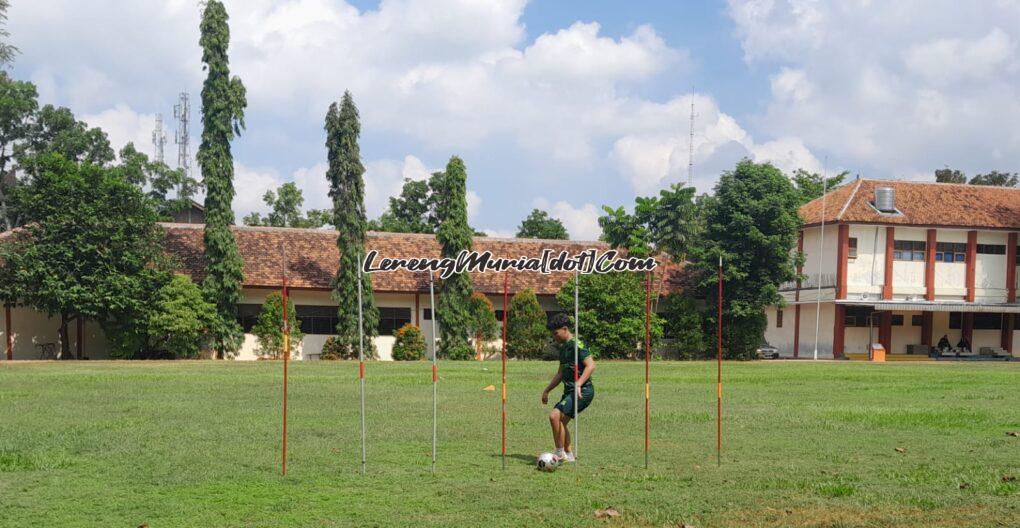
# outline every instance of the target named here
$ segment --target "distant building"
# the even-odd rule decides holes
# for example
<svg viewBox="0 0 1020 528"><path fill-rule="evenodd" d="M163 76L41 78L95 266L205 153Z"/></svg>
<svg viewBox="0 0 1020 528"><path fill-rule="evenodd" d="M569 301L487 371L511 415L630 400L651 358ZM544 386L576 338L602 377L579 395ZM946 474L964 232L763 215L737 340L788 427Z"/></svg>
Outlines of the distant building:
<svg viewBox="0 0 1020 528"><path fill-rule="evenodd" d="M203 205L199 204L193 200L191 200L188 206L177 212L173 216L173 223L192 224L205 224L205 209Z"/></svg>
<svg viewBox="0 0 1020 528"><path fill-rule="evenodd" d="M804 223L798 243L806 258L801 272L807 279L781 287L786 306L769 308L766 340L788 357L813 357L817 332L819 356L829 358L868 353L870 342L881 343L889 354L925 353L945 335L954 347L964 339L974 352L1004 352L1020 356L1017 323L1020 306L1017 302L1018 233L1020 229L1020 189L981 186L859 179L836 189L821 198L804 205L799 211ZM820 307L820 321L815 317Z"/></svg>

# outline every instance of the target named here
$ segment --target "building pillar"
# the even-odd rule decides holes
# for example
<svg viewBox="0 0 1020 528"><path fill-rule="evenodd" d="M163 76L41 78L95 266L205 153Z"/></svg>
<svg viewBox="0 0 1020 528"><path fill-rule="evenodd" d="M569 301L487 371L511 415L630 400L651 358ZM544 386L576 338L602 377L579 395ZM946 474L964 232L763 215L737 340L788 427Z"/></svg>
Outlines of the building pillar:
<svg viewBox="0 0 1020 528"><path fill-rule="evenodd" d="M884 311L879 314L880 319L879 334L879 342L881 343L887 354L891 354L892 330L891 326L892 318L892 313L888 311Z"/></svg>
<svg viewBox="0 0 1020 528"><path fill-rule="evenodd" d="M1003 314L1003 321L1000 344L1000 347L1007 351L1009 355L1012 355L1013 349L1013 338L1016 316L1015 314Z"/></svg>
<svg viewBox="0 0 1020 528"><path fill-rule="evenodd" d="M420 328L420 293L415 291L415 314L414 319L416 327Z"/></svg>
<svg viewBox="0 0 1020 528"><path fill-rule="evenodd" d="M76 358L80 360L84 357L83 350L84 333L83 329L84 325L83 317L79 314L76 318Z"/></svg>
<svg viewBox="0 0 1020 528"><path fill-rule="evenodd" d="M835 304L834 309L835 315L834 320L833 343L833 355L836 360L844 356L845 340L845 306L840 304Z"/></svg>
<svg viewBox="0 0 1020 528"><path fill-rule="evenodd" d="M12 320L11 307L9 304L5 304L5 327L6 347L5 356L8 361L13 360L13 347L14 341L12 331Z"/></svg>
<svg viewBox="0 0 1020 528"><path fill-rule="evenodd" d="M966 312L961 314L962 324L962 335L970 345L973 351L973 330L974 314L971 312Z"/></svg>
<svg viewBox="0 0 1020 528"><path fill-rule="evenodd" d="M1006 268L1007 302L1011 303L1015 303L1017 299L1017 295L1016 282L1017 284L1016 270L1018 262L1017 259L1018 233L1013 232L1008 234Z"/></svg>
<svg viewBox="0 0 1020 528"><path fill-rule="evenodd" d="M966 299L967 302L975 302L976 257L977 231L968 231L968 235L966 261L966 286L967 290Z"/></svg>
<svg viewBox="0 0 1020 528"><path fill-rule="evenodd" d="M925 296L925 300L930 301L935 301L935 255L937 243L937 229L928 229L927 232L925 267L925 285L926 291Z"/></svg>
<svg viewBox="0 0 1020 528"><path fill-rule="evenodd" d="M933 339L933 312L922 312L921 338L923 345L931 346L934 344Z"/></svg>
<svg viewBox="0 0 1020 528"><path fill-rule="evenodd" d="M800 291L802 284L800 277L803 271L803 264L798 264L796 271L798 277L796 282L795 297L795 316L794 327L793 350L793 358L799 358L800 333L801 312L800 297ZM804 231L800 230L798 238L798 243L797 248L798 254L803 254L804 238Z"/></svg>
<svg viewBox="0 0 1020 528"><path fill-rule="evenodd" d="M847 293L847 271L849 243L849 224L838 224L837 253L836 286L835 293L835 299L846 299Z"/></svg>
<svg viewBox="0 0 1020 528"><path fill-rule="evenodd" d="M884 261L884 283L882 293L882 300L891 300L893 297L893 260L895 233L895 228L891 226L886 227L886 239Z"/></svg>

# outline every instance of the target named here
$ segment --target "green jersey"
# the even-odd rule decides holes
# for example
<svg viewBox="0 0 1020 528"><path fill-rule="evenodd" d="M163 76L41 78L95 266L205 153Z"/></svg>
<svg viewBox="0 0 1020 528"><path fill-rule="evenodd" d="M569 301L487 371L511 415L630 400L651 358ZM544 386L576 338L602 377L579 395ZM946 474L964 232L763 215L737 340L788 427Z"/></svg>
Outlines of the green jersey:
<svg viewBox="0 0 1020 528"><path fill-rule="evenodd" d="M584 360L591 355L583 343L578 340L577 353L578 364L575 378L575 369L574 365L575 355L574 338L564 343L560 344L558 352L561 371L562 382L566 393L574 388L576 378L582 375L584 368ZM589 389L593 388L591 377L582 385L582 389Z"/></svg>

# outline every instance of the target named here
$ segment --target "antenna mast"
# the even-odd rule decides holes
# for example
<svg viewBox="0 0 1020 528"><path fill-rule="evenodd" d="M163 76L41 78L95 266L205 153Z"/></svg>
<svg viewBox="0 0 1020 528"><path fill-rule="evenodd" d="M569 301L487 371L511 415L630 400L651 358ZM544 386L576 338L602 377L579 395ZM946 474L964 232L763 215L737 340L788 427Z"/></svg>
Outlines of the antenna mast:
<svg viewBox="0 0 1020 528"><path fill-rule="evenodd" d="M189 133L190 111L189 95L186 91L179 94L179 100L178 104L174 105L174 116L178 121L178 126L175 135L175 142L178 146L178 168L182 169L186 177L190 177Z"/></svg>
<svg viewBox="0 0 1020 528"><path fill-rule="evenodd" d="M157 113L155 117L155 126L152 135L152 142L155 147L155 162L164 163L164 148L166 141L166 134L163 125L163 117L161 113Z"/></svg>
<svg viewBox="0 0 1020 528"><path fill-rule="evenodd" d="M688 187L694 187L693 159L694 153L694 148L693 144L694 134L695 108L694 91L692 86L691 95L691 108L690 119L689 142L688 182Z"/></svg>

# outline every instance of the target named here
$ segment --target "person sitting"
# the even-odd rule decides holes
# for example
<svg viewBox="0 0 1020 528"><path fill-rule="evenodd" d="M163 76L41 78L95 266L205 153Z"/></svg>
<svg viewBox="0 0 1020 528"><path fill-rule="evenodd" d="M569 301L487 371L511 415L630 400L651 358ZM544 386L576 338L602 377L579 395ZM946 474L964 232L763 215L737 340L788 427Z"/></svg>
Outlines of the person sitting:
<svg viewBox="0 0 1020 528"><path fill-rule="evenodd" d="M971 345L965 336L962 336L960 340L957 345L957 348L963 353L969 353L971 349Z"/></svg>
<svg viewBox="0 0 1020 528"><path fill-rule="evenodd" d="M943 335L941 339L938 341L937 348L940 354L950 351L952 347L947 335Z"/></svg>

